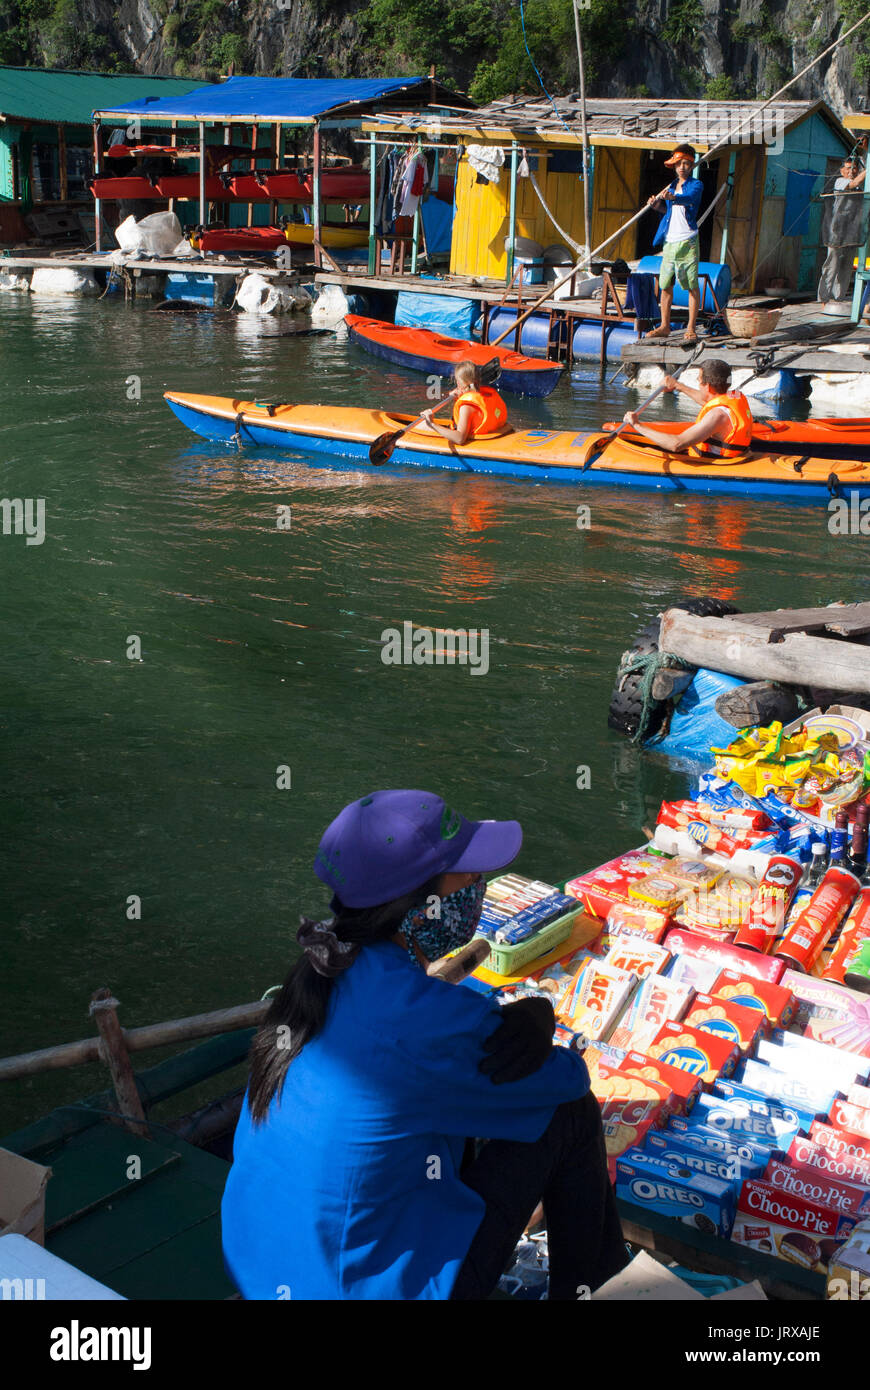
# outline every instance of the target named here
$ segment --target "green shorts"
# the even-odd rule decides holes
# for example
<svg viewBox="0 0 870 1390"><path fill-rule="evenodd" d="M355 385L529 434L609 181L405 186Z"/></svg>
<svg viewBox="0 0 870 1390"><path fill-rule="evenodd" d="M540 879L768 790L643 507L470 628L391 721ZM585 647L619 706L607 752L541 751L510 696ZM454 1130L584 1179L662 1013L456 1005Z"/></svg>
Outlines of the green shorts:
<svg viewBox="0 0 870 1390"><path fill-rule="evenodd" d="M662 259L659 279L660 291L669 288L676 277L680 286L686 290L699 290L699 239L697 235L678 242L665 243L662 253Z"/></svg>

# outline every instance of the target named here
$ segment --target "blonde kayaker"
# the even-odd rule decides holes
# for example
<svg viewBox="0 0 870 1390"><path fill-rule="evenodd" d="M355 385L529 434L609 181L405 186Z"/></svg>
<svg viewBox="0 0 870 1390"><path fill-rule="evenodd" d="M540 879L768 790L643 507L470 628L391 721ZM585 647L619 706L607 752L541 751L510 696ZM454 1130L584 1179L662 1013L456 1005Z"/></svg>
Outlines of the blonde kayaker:
<svg viewBox="0 0 870 1390"><path fill-rule="evenodd" d="M482 384L478 366L470 360L463 360L457 364L454 374L458 393L453 405L453 427L445 426L433 417L431 410L424 411L422 417L429 428L452 443L463 445L474 439L499 436L507 431L507 408L503 399L493 388Z"/></svg>
<svg viewBox="0 0 870 1390"><path fill-rule="evenodd" d="M723 359L709 359L700 366L700 386L694 388L671 376L665 378L665 390L683 392L701 407L695 422L678 436L641 424L638 419L638 411L628 411L624 416L624 423L655 445L673 452L688 450L690 459L708 460L712 457L728 458L738 457L751 447L753 420L748 401L742 393L730 390L731 369Z"/></svg>

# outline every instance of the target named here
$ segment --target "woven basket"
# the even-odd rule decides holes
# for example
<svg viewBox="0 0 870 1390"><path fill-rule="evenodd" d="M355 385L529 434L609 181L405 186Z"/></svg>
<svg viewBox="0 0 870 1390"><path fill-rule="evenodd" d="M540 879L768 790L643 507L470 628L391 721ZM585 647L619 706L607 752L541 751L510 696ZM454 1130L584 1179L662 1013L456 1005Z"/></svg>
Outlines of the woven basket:
<svg viewBox="0 0 870 1390"><path fill-rule="evenodd" d="M725 313L728 327L733 336L752 338L765 335L773 331L781 317L782 309L771 309L759 306L751 308L727 307Z"/></svg>

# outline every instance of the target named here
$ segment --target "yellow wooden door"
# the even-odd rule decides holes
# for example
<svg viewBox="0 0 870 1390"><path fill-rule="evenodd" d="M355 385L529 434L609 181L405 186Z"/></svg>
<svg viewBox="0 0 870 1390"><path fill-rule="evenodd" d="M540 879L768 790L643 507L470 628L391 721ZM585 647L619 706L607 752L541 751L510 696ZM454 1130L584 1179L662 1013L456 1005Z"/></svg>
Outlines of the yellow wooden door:
<svg viewBox="0 0 870 1390"><path fill-rule="evenodd" d="M597 247L639 210L641 203L641 150L636 148L595 146L594 155L592 234L593 249ZM620 257L627 260L637 256L637 223L604 248L602 258L612 260Z"/></svg>

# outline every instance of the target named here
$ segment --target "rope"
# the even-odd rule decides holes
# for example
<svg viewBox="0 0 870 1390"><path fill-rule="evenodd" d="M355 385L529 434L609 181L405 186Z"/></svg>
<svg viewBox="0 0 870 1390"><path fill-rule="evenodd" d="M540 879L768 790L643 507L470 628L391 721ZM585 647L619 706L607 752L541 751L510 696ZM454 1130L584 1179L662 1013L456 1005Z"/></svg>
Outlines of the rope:
<svg viewBox="0 0 870 1390"><path fill-rule="evenodd" d="M534 190L539 201L552 225L568 245L579 255L584 255L589 248L579 244L559 225L547 204L541 191L534 173L530 168L529 176Z"/></svg>
<svg viewBox="0 0 870 1390"><path fill-rule="evenodd" d="M652 696L652 686L656 675L663 669L675 669L690 670L694 669L693 663L660 651L644 654L628 651L624 652L617 673L617 689L622 690L625 680L631 675L641 671L640 693L642 705L638 727L631 739L632 743L643 742L654 709L661 703Z"/></svg>

